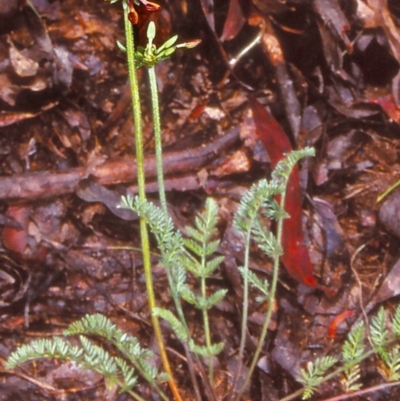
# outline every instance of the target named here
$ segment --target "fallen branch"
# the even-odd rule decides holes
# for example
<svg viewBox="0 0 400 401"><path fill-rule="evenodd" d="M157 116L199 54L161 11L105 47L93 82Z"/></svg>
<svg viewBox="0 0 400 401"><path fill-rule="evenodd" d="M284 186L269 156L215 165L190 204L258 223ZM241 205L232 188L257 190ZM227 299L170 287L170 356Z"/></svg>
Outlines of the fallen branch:
<svg viewBox="0 0 400 401"><path fill-rule="evenodd" d="M78 184L81 180L90 176L94 177L100 185L114 185L124 183L131 183L135 181L137 172L135 161L127 159L108 161L93 167L80 167L61 172L52 172L46 171L28 173L5 177L0 177L0 200L33 200L46 199L75 192ZM201 168L219 156L221 152L234 144L239 139L239 129L235 128L227 134L218 138L205 146L181 151L166 152L164 156L164 171L166 175L179 174ZM155 155L146 156L145 166L146 176L151 178L156 176Z"/></svg>

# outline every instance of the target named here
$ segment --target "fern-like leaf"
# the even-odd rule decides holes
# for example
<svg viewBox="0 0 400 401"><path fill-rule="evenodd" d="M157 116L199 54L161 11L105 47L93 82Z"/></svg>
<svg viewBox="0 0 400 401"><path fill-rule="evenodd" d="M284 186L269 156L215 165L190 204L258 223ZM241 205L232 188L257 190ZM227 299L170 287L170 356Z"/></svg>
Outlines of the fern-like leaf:
<svg viewBox="0 0 400 401"><path fill-rule="evenodd" d="M121 207L126 207L136 212L140 217L145 218L150 228L156 239L158 247L161 253L161 258L160 263L166 268L171 292L174 299L177 299L180 289L186 279L186 272L182 264L182 256L184 252L184 240L181 233L177 230L175 230L172 219L164 213L162 209L147 201L141 201L138 197L134 198L130 197L123 197Z"/></svg>
<svg viewBox="0 0 400 401"><path fill-rule="evenodd" d="M397 345L391 349L388 354L388 359L386 363L388 368L387 379L389 381L393 381L400 380L400 346L398 345Z"/></svg>
<svg viewBox="0 0 400 401"><path fill-rule="evenodd" d="M200 310L208 310L210 309L224 298L227 292L227 289L221 289L210 295L205 298L201 296L196 294L187 286L182 288L181 295L184 300L194 306Z"/></svg>
<svg viewBox="0 0 400 401"><path fill-rule="evenodd" d="M55 337L52 339L42 339L34 341L27 345L23 345L11 354L6 364L6 368L10 369L26 361L42 358L47 358L58 359L66 361L72 361L88 369L98 372L104 377L110 386L116 384L121 387L121 391L127 391L137 384L137 378L134 369L128 366L124 360L112 356L104 349L94 344L84 336L79 336L81 347L71 345L69 342L60 337Z"/></svg>
<svg viewBox="0 0 400 401"><path fill-rule="evenodd" d="M247 272L248 276L248 280L250 284L251 285L258 290L264 295L262 296L258 296L256 299L257 302L264 302L269 299L269 284L268 280L261 280L255 273L250 270ZM245 273L243 267L238 267L239 271L242 276L243 277Z"/></svg>
<svg viewBox="0 0 400 401"><path fill-rule="evenodd" d="M191 234L191 238L185 238L184 240L184 244L187 250L191 251L193 254L199 257L203 254L202 244L195 238L192 235L192 233L189 227L185 228L190 236Z"/></svg>
<svg viewBox="0 0 400 401"><path fill-rule="evenodd" d="M342 355L346 366L350 366L358 362L359 358L363 355L365 347L364 345L365 331L363 322L359 322L348 335L346 340L343 345L342 350Z"/></svg>
<svg viewBox="0 0 400 401"><path fill-rule="evenodd" d="M346 393L356 391L360 389L362 385L359 381L359 380L361 376L360 366L361 365L357 364L345 370L343 374L343 378L341 380L344 390Z"/></svg>
<svg viewBox="0 0 400 401"><path fill-rule="evenodd" d="M281 246L277 240L274 234L270 231L264 226L263 222L258 219L256 219L254 223L253 232L253 238L257 244L260 249L267 255L273 258L281 256L283 252Z"/></svg>
<svg viewBox="0 0 400 401"><path fill-rule="evenodd" d="M181 287L180 295L184 300L190 304L195 306L196 308L201 309L200 307L199 298L192 290L188 285L185 285Z"/></svg>
<svg viewBox="0 0 400 401"><path fill-rule="evenodd" d="M302 399L309 399L313 395L315 391L322 382L323 381L323 377L328 370L339 361L335 358L330 356L324 356L323 358L317 358L314 362L308 361L306 369L301 369L301 376L298 380L304 385L304 389Z"/></svg>
<svg viewBox="0 0 400 401"><path fill-rule="evenodd" d="M217 256L207 261L203 272L204 277L208 277L214 273L215 271L221 264L224 260L224 256Z"/></svg>
<svg viewBox="0 0 400 401"><path fill-rule="evenodd" d="M209 347L195 344L193 340L192 339L189 343L189 347L192 352L200 356L205 357L209 357L214 356L220 353L224 347L224 344L222 343L213 344Z"/></svg>
<svg viewBox="0 0 400 401"><path fill-rule="evenodd" d="M216 231L216 227L218 220L218 210L217 203L212 198L208 198L206 201L204 213L197 215L195 219L195 227L186 227L186 229L191 238L192 238L199 243L210 244L210 239L215 235ZM210 251L211 254L215 251ZM196 255L200 256L199 254Z"/></svg>
<svg viewBox="0 0 400 401"><path fill-rule="evenodd" d="M83 364L85 368L94 370L101 374L109 380L117 376L118 368L114 358L104 349L94 344L84 336L79 337L84 353L84 360Z"/></svg>
<svg viewBox="0 0 400 401"><path fill-rule="evenodd" d="M128 356L133 359L144 358L151 358L153 355L151 351L141 347L136 337L133 337L119 329L106 317L100 314L94 314L92 315L87 315L71 324L63 334L67 336L80 334L91 335L89 334L100 336L105 338L119 348L123 348L124 354L129 347Z"/></svg>
<svg viewBox="0 0 400 401"><path fill-rule="evenodd" d="M115 361L115 362L122 374L123 381L123 385L121 385L122 392L126 392L130 390L137 385L138 379L137 377L134 369L128 365L124 359L117 357L116 356Z"/></svg>
<svg viewBox="0 0 400 401"><path fill-rule="evenodd" d="M398 305L395 311L392 322L392 327L393 335L397 337L400 337L400 305Z"/></svg>
<svg viewBox="0 0 400 401"><path fill-rule="evenodd" d="M153 384L158 374L158 370L152 365L149 362L153 356L152 351L141 347L137 339L119 329L107 318L100 314L96 314L92 315L86 315L81 319L71 324L63 334L68 336L80 334L91 335L95 335L103 337L110 341L133 365L138 371L149 383Z"/></svg>
<svg viewBox="0 0 400 401"><path fill-rule="evenodd" d="M142 201L137 197L134 198L130 197L122 197L121 207L129 208L137 213L140 217L145 218L152 232L156 238L158 246L163 255L168 259L173 257L183 249L183 239L180 233L174 229L173 220L168 216L166 216L163 210L152 203L147 201Z"/></svg>
<svg viewBox="0 0 400 401"><path fill-rule="evenodd" d="M220 244L220 242L219 240L211 241L208 240L205 244L205 248L203 253L206 257L211 255L215 253L217 250Z"/></svg>
<svg viewBox="0 0 400 401"><path fill-rule="evenodd" d="M308 157L315 156L315 152L314 148L308 147L298 150L294 150L286 154L284 158L279 162L277 164L272 174L272 180L276 181L277 183L281 183L286 186L287 181L289 178L291 172L295 165L303 158Z"/></svg>
<svg viewBox="0 0 400 401"><path fill-rule="evenodd" d="M264 179L252 185L250 189L246 192L242 198L238 209L233 220L233 227L244 237L253 227L254 222L260 209L268 210L269 206L273 203L273 196L283 194L286 188L273 182L270 183Z"/></svg>
<svg viewBox="0 0 400 401"><path fill-rule="evenodd" d="M174 314L169 310L163 309L164 308L155 307L153 310L154 315L158 316L167 321L180 341L184 343L188 343L189 341L189 336L186 328Z"/></svg>
<svg viewBox="0 0 400 401"><path fill-rule="evenodd" d="M262 214L269 218L269 219L277 221L281 219L285 219L291 216L289 216L289 215L280 204L276 199L271 199L269 203L267 208L262 209Z"/></svg>
<svg viewBox="0 0 400 401"><path fill-rule="evenodd" d="M346 368L343 374L342 383L346 392L356 391L362 386L358 381L360 377L360 359L364 353L365 347L364 343L365 333L364 322L359 322L348 335L346 340L343 345L342 350L342 356Z"/></svg>
<svg viewBox="0 0 400 401"><path fill-rule="evenodd" d="M203 308L207 310L210 309L217 304L224 298L228 291L227 289L220 289L212 294L206 298L206 301Z"/></svg>
<svg viewBox="0 0 400 401"><path fill-rule="evenodd" d="M80 363L84 351L79 347L70 345L70 343L59 337L55 337L52 339L41 339L33 341L29 344L22 345L13 352L12 352L7 361L6 365L6 369L11 369L22 363L41 358L56 358L64 360L73 360Z"/></svg>
<svg viewBox="0 0 400 401"><path fill-rule="evenodd" d="M388 352L386 346L388 339L388 331L386 327L386 313L385 308L381 307L376 315L371 319L370 328L370 333L372 342L378 354L385 363L387 362L388 358Z"/></svg>

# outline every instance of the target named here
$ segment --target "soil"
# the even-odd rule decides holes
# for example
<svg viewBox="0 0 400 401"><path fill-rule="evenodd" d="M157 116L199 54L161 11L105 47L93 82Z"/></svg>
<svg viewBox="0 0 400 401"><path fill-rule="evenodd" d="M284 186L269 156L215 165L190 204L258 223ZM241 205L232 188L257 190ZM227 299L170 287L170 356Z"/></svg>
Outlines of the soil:
<svg viewBox="0 0 400 401"><path fill-rule="evenodd" d="M400 8L397 0L284 0L178 0L161 0L158 12L146 12L144 2L137 6L139 22L134 28L138 46L145 46L148 22L153 19L157 28L156 46L177 33L179 44L201 38L201 43L193 49L181 48L156 66L160 103L168 209L176 227L185 234L210 195L218 202L220 245L217 252L226 258L209 282L210 290L228 289L228 295L210 311L211 338L226 345L215 359L214 391L218 400L225 400L238 362L235 358L239 346L242 288L238 267L243 264L242 246L231 220L245 191L261 178L270 178L276 148L265 149L253 104L257 102L271 115L293 150L313 145L317 156L303 160L299 169L299 189L295 202L303 209L297 221L311 262L316 285L309 285L289 267L281 269L273 318L259 364L243 400L279 400L301 388L296 379L307 362L326 355L340 356L341 345L355 323L373 316L382 305L393 314L400 291L399 275L400 193L397 187L400 171ZM102 377L69 362L42 359L7 371L4 365L12 350L35 339L61 335L68 325L88 314L102 313L122 330L138 338L141 344L157 353L148 306L141 255L138 217L132 212L117 207L122 195L137 193L134 133L125 55L116 42L125 43L121 2L35 0L0 3L0 221L2 228L0 254L0 400L128 400L132 397L107 387ZM152 117L146 70L139 69L146 160L146 189L149 199L158 204ZM177 382L185 400L195 399L182 346L166 322L161 326ZM256 300L258 294L251 292L245 358L249 358L256 347L267 305ZM172 309L165 272L159 262L156 244L152 238L152 259L155 290L159 306ZM362 389L385 383L383 369L377 358L370 358L361 365ZM250 266L263 280L271 277L272 261L253 247ZM324 384L311 399L327 400L344 392L339 377ZM183 304L192 333L199 342L204 341L200 314L187 303ZM354 397L359 400L396 400L400 395L397 386ZM152 388L140 381L136 391L145 399L160 400ZM243 51L259 34L261 39L251 48ZM160 367L157 355L153 362Z"/></svg>

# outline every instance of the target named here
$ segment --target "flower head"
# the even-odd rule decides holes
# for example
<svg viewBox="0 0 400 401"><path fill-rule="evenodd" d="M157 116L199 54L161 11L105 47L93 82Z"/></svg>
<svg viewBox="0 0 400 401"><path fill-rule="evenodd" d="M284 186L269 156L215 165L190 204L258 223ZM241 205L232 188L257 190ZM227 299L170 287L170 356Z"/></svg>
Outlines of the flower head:
<svg viewBox="0 0 400 401"><path fill-rule="evenodd" d="M147 31L148 44L145 48L139 46L136 51L135 54L137 64L136 64L138 68L144 65L149 68L153 67L157 63L167 58L173 54L177 48L192 48L198 45L202 40L193 40L189 42L177 44L176 43L178 36L176 35L167 40L165 43L158 48L152 43L156 35L156 27L154 22L150 21Z"/></svg>
<svg viewBox="0 0 400 401"><path fill-rule="evenodd" d="M161 6L153 2L146 0L127 0L127 4L129 9L128 17L131 23L135 25L137 24L139 20L139 16L137 11L136 8L141 5L141 4L145 6L146 10L151 12L159 10Z"/></svg>

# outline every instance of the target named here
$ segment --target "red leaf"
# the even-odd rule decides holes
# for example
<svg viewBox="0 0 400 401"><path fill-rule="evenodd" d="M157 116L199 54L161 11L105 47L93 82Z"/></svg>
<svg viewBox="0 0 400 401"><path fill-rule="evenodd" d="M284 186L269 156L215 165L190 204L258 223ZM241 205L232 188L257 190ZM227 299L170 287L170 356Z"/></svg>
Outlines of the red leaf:
<svg viewBox="0 0 400 401"><path fill-rule="evenodd" d="M238 0L231 0L229 6L227 17L224 26L223 32L220 39L221 41L230 40L235 38L242 28L246 20L245 19L241 8Z"/></svg>
<svg viewBox="0 0 400 401"><path fill-rule="evenodd" d="M23 254L27 245L28 239L28 225L31 209L29 206L9 206L7 212L7 216L12 218L21 225L21 229L13 228L15 227L5 226L3 230L3 243L6 248L19 254Z"/></svg>
<svg viewBox="0 0 400 401"><path fill-rule="evenodd" d="M331 338L335 338L337 333L337 330L340 324L345 320L355 315L355 311L353 310L345 310L337 315L330 323L328 329L328 336Z"/></svg>
<svg viewBox="0 0 400 401"><path fill-rule="evenodd" d="M7 210L6 216L12 218L19 224L21 228L17 228L9 226L5 226L2 233L3 235L3 245L9 250L15 252L18 258L40 263L44 263L47 253L47 249L42 246L35 247L33 253L26 253L27 249L29 249L28 242L29 235L28 230L29 221L32 210L31 206L21 205L10 205Z"/></svg>
<svg viewBox="0 0 400 401"><path fill-rule="evenodd" d="M299 176L298 167L295 166L289 179L286 195L285 209L290 216L290 218L284 220L282 242L283 252L282 261L289 275L296 280L301 283L311 287L316 287L317 283L313 275L313 268L309 256L308 251L304 245L304 238L302 230L302 224L301 191L299 181ZM292 147L288 138L280 125L266 109L254 98L250 98L250 103L253 113L257 134L265 147L270 157L273 169L279 161L283 158L283 154L291 151Z"/></svg>
<svg viewBox="0 0 400 401"><path fill-rule="evenodd" d="M370 97L369 101L372 103L379 104L388 116L397 123L400 124L400 109L396 104L392 95L390 94L388 95L382 96L375 98Z"/></svg>

